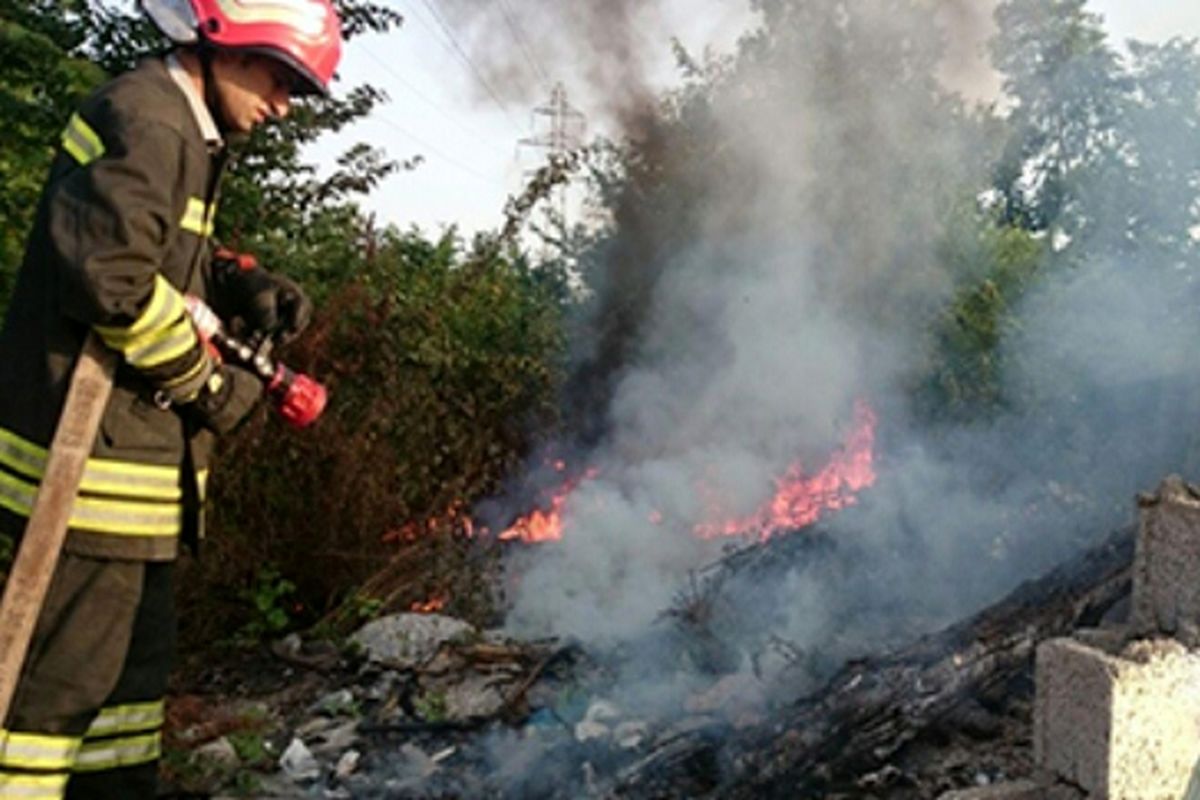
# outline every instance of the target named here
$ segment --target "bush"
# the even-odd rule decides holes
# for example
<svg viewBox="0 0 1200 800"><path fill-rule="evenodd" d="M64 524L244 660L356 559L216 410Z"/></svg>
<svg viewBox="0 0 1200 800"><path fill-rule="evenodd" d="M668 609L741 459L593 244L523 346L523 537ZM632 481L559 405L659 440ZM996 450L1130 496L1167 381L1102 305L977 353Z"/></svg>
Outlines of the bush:
<svg viewBox="0 0 1200 800"><path fill-rule="evenodd" d="M222 619L226 629L246 624L242 606L215 609L211 597L234 597L251 588L263 564L272 564L295 588L289 611L296 623L312 623L344 601L358 608L405 608L449 587L447 576L467 563L466 551L474 546L449 520L478 499L498 490L506 476L526 457L539 433L554 426L561 375L561 280L533 269L515 254L499 254L481 244L468 256L452 233L435 242L391 232L362 273L323 303L309 333L285 354L288 363L325 381L331 401L322 419L311 430L291 431L269 412L261 409L220 451L212 485L206 557L189 566L195 580L184 590L183 605L212 612L185 614L186 632L202 641L214 636L209 620ZM372 584L375 597L363 597L357 588L391 562L390 571L407 579L400 588ZM465 596L451 600L485 615L486 607Z"/></svg>

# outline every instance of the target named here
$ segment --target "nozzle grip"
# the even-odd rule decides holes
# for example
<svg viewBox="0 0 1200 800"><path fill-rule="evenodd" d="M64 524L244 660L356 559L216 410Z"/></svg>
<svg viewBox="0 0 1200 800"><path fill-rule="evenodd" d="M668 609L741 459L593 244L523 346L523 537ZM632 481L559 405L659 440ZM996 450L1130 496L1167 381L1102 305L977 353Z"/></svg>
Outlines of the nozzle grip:
<svg viewBox="0 0 1200 800"><path fill-rule="evenodd" d="M268 389L276 409L287 422L297 428L305 428L312 424L321 416L327 403L328 393L324 386L307 375L296 373L280 363Z"/></svg>

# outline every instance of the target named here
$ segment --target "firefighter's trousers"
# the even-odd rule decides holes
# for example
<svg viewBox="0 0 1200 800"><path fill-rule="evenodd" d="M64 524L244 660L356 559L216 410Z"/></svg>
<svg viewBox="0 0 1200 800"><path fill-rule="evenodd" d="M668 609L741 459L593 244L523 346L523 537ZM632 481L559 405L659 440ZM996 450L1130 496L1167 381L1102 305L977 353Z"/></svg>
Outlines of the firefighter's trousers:
<svg viewBox="0 0 1200 800"><path fill-rule="evenodd" d="M90 559L65 553L61 558L44 605L6 724L0 730L0 800L150 800L155 794L165 691L175 647L175 618L171 563Z"/></svg>

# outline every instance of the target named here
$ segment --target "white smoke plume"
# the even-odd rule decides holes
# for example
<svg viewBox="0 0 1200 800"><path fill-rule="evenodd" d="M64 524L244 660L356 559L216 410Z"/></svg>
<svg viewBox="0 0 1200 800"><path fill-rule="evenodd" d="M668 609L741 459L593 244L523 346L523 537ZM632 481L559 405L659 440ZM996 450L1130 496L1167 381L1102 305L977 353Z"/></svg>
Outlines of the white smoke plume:
<svg viewBox="0 0 1200 800"><path fill-rule="evenodd" d="M796 460L817 469L846 435L856 399L882 404L915 365L916 341L929 311L944 302L953 285L935 258L936 231L969 167L967 131L938 129L948 97L917 77L939 59L942 31L918 8L895 14L895 3L857 2L848 21L828 9L800 11L783 4L764 9L785 38L772 44L795 63L748 59L735 81L716 90L704 122L713 126L717 152L661 152L664 170L686 180L689 196L668 198L660 220L637 219L643 241L617 253L617 268L637 271L632 284L601 285L596 330L608 324L614 304L640 304L627 329L609 335L632 337L605 410L606 438L588 458L600 475L574 491L567 512L567 536L524 573L509 622L525 632L575 634L587 640L626 638L644 632L671 601L688 572L720 554L719 544L699 541L692 531L697 524L750 514L774 493L774 481ZM865 48L862 54L841 50L825 37L849 37ZM673 225L689 234L675 242ZM805 20L781 21L794 12Z"/></svg>
<svg viewBox="0 0 1200 800"><path fill-rule="evenodd" d="M864 399L880 412L880 482L862 493L861 506L822 521L836 543L837 558L804 560L769 582L731 588L732 603L712 623L734 639L784 637L799 647L842 658L958 619L1131 518L1133 491L1150 488L1167 472L1186 468L1187 373L1200 326L1163 307L1182 302L1178 275L1141 250L1122 263L1091 264L1086 279L1065 268L1025 296L1021 328L999 350L1014 394L1038 415L1011 412L973 426L917 426L908 399L929 353L929 330L960 284L941 248L946 219L982 191L999 154L987 126L936 76L949 44L991 28L973 4L943 5L936 16L916 0L760 1L766 33L751 34L735 67L715 79L712 92L675 97L676 126L656 129L616 208L614 237L594 254L589 275L597 295L582 329L579 374L601 377L583 385L602 398L600 435L585 457L599 475L578 487L567 504L564 541L531 551L519 568L509 625L521 634L573 636L592 644L631 642L664 628L662 614L687 589L690 574L721 555L721 543L697 539L694 525L750 513L773 494L775 480L798 458L809 470L819 467L844 437L856 400ZM677 660L626 690L667 703L681 668ZM1077 446L1079 426L1112 431L1112 453ZM1061 396L1033 397L1046 386L1061 387ZM744 653L728 669L750 669Z"/></svg>

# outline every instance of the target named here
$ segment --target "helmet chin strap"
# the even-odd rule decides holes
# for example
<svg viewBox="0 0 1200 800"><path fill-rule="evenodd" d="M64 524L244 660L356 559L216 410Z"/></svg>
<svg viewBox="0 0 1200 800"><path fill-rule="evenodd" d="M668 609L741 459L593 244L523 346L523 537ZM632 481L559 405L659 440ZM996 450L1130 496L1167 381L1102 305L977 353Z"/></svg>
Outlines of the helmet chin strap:
<svg viewBox="0 0 1200 800"><path fill-rule="evenodd" d="M197 50L197 54L201 67L204 86L204 100L218 128L223 135L230 133L232 129L225 116L219 96L213 69L213 60L215 56L215 48L202 40Z"/></svg>

